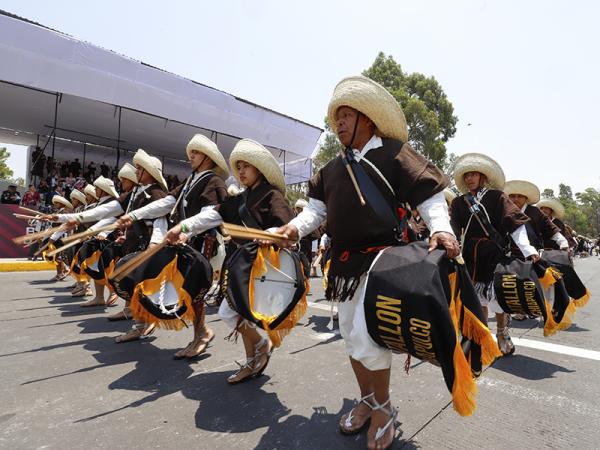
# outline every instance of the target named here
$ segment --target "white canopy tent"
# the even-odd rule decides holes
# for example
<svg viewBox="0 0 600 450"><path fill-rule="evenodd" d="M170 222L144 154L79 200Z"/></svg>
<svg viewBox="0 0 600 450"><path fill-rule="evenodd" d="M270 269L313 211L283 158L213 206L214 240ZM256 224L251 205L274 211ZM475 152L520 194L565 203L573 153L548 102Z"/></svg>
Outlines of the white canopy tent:
<svg viewBox="0 0 600 450"><path fill-rule="evenodd" d="M306 181L311 175L311 156L322 132L320 128L292 118L215 89L76 39L0 10L0 134L0 142L45 147L46 155L56 154L57 159L94 161L97 166L103 161L112 166L129 161L137 148L143 148L151 154L163 158L166 173L183 174L187 171L185 145L194 134L203 133L215 141L226 158L240 138L251 138L267 146L281 164L288 184Z"/></svg>

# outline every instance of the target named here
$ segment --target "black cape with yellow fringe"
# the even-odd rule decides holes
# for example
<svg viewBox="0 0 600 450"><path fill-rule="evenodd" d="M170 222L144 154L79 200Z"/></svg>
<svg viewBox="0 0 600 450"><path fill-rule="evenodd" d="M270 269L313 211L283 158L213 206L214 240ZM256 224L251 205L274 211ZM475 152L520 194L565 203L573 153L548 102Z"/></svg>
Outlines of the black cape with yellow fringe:
<svg viewBox="0 0 600 450"><path fill-rule="evenodd" d="M444 250L428 251L427 244L419 241L408 245L388 248L380 252L369 272L365 290L364 305L366 323L369 334L376 343L395 352L408 354L440 366L448 389L452 394L454 408L462 416L472 415L476 405L475 400L476 388L469 363L474 357L479 359L477 364L471 363L473 367L489 364L499 355L499 351L483 319L483 315L473 287L463 266L459 276L453 262L448 260ZM461 335L471 342L465 354L461 345Z"/></svg>

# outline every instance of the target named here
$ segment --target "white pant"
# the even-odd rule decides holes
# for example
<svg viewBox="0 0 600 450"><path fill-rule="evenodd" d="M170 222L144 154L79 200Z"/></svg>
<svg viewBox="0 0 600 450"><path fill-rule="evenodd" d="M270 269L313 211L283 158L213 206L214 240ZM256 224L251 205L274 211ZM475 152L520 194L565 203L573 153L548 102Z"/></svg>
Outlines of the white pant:
<svg viewBox="0 0 600 450"><path fill-rule="evenodd" d="M364 310L364 295L366 286L367 276L363 276L353 297L343 302L338 303L338 311L340 331L345 343L347 354L353 359L358 361L366 368L372 371L377 370L388 369L391 367L392 355L392 351L377 344L369 335L367 328Z"/></svg>
<svg viewBox="0 0 600 450"><path fill-rule="evenodd" d="M230 306L226 299L223 299L218 312L219 316L230 328L235 329L241 316L234 310ZM245 319L244 319L239 323L245 322L247 326L255 327L255 325Z"/></svg>

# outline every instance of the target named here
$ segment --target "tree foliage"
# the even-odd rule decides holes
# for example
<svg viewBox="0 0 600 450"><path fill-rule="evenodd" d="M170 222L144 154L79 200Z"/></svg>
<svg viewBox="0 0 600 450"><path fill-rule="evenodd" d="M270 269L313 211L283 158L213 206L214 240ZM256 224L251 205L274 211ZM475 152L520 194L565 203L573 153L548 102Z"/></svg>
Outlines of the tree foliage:
<svg viewBox="0 0 600 450"><path fill-rule="evenodd" d="M7 148L3 147L0 150L0 179L11 179L13 175L13 170L10 169L6 163L6 161L10 156L10 152L8 152Z"/></svg>
<svg viewBox="0 0 600 450"><path fill-rule="evenodd" d="M597 237L600 233L600 192L593 188L587 188L583 192L579 192L574 195L570 186L563 183L559 184L559 192L558 199L565 208L565 221L579 234L591 237ZM549 198L553 197L554 191L551 189L545 189L542 193L542 198Z"/></svg>
<svg viewBox="0 0 600 450"><path fill-rule="evenodd" d="M409 142L414 149L422 154L439 167L446 170L451 169L455 155L447 155L445 143L455 134L458 119L454 114L452 103L448 100L441 86L434 77L428 77L419 73L406 74L401 67L392 57L380 52L372 64L363 74L385 87L396 99L401 105L407 120L409 132ZM343 148L326 121L325 126L326 132L314 161L315 169L321 168Z"/></svg>
<svg viewBox="0 0 600 450"><path fill-rule="evenodd" d="M545 199L552 198L554 198L555 197L553 189L546 188L541 193L541 197Z"/></svg>

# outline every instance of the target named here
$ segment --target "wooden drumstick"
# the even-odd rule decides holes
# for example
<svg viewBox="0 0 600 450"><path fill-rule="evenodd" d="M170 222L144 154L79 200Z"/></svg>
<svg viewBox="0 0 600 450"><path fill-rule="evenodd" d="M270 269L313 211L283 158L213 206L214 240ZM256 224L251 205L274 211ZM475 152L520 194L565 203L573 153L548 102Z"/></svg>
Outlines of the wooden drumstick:
<svg viewBox="0 0 600 450"><path fill-rule="evenodd" d="M74 241L73 241L57 249L51 251L46 254L46 256L51 257L67 249L76 245L82 241L84 239L79 239Z"/></svg>
<svg viewBox="0 0 600 450"><path fill-rule="evenodd" d="M365 206L367 204L366 203L358 185L357 181L350 165L345 156L341 153L340 154L342 160L347 171L349 175L353 185L357 193L361 206Z"/></svg>
<svg viewBox="0 0 600 450"><path fill-rule="evenodd" d="M97 229L91 230L87 230L83 232L77 233L62 239L65 244L74 240L83 239L105 231L110 231L116 229L118 226L116 222L112 224L106 225Z"/></svg>
<svg viewBox="0 0 600 450"><path fill-rule="evenodd" d="M17 237L12 239L14 243L18 244L22 244L31 241L42 239L47 236L51 235L58 231L65 230L65 223L63 225L35 233L32 233Z"/></svg>
<svg viewBox="0 0 600 450"><path fill-rule="evenodd" d="M19 206L19 209L21 209L30 213L38 215L43 215L43 213L39 211L38 211L28 208L21 206Z"/></svg>
<svg viewBox="0 0 600 450"><path fill-rule="evenodd" d="M15 213L13 213L14 217L18 219L31 220L39 220L40 216L41 215L36 216L32 216Z"/></svg>
<svg viewBox="0 0 600 450"><path fill-rule="evenodd" d="M167 241L163 241L156 245L149 247L144 251L124 264L113 272L109 278L110 280L118 282L136 268L160 250L165 247L168 243Z"/></svg>

